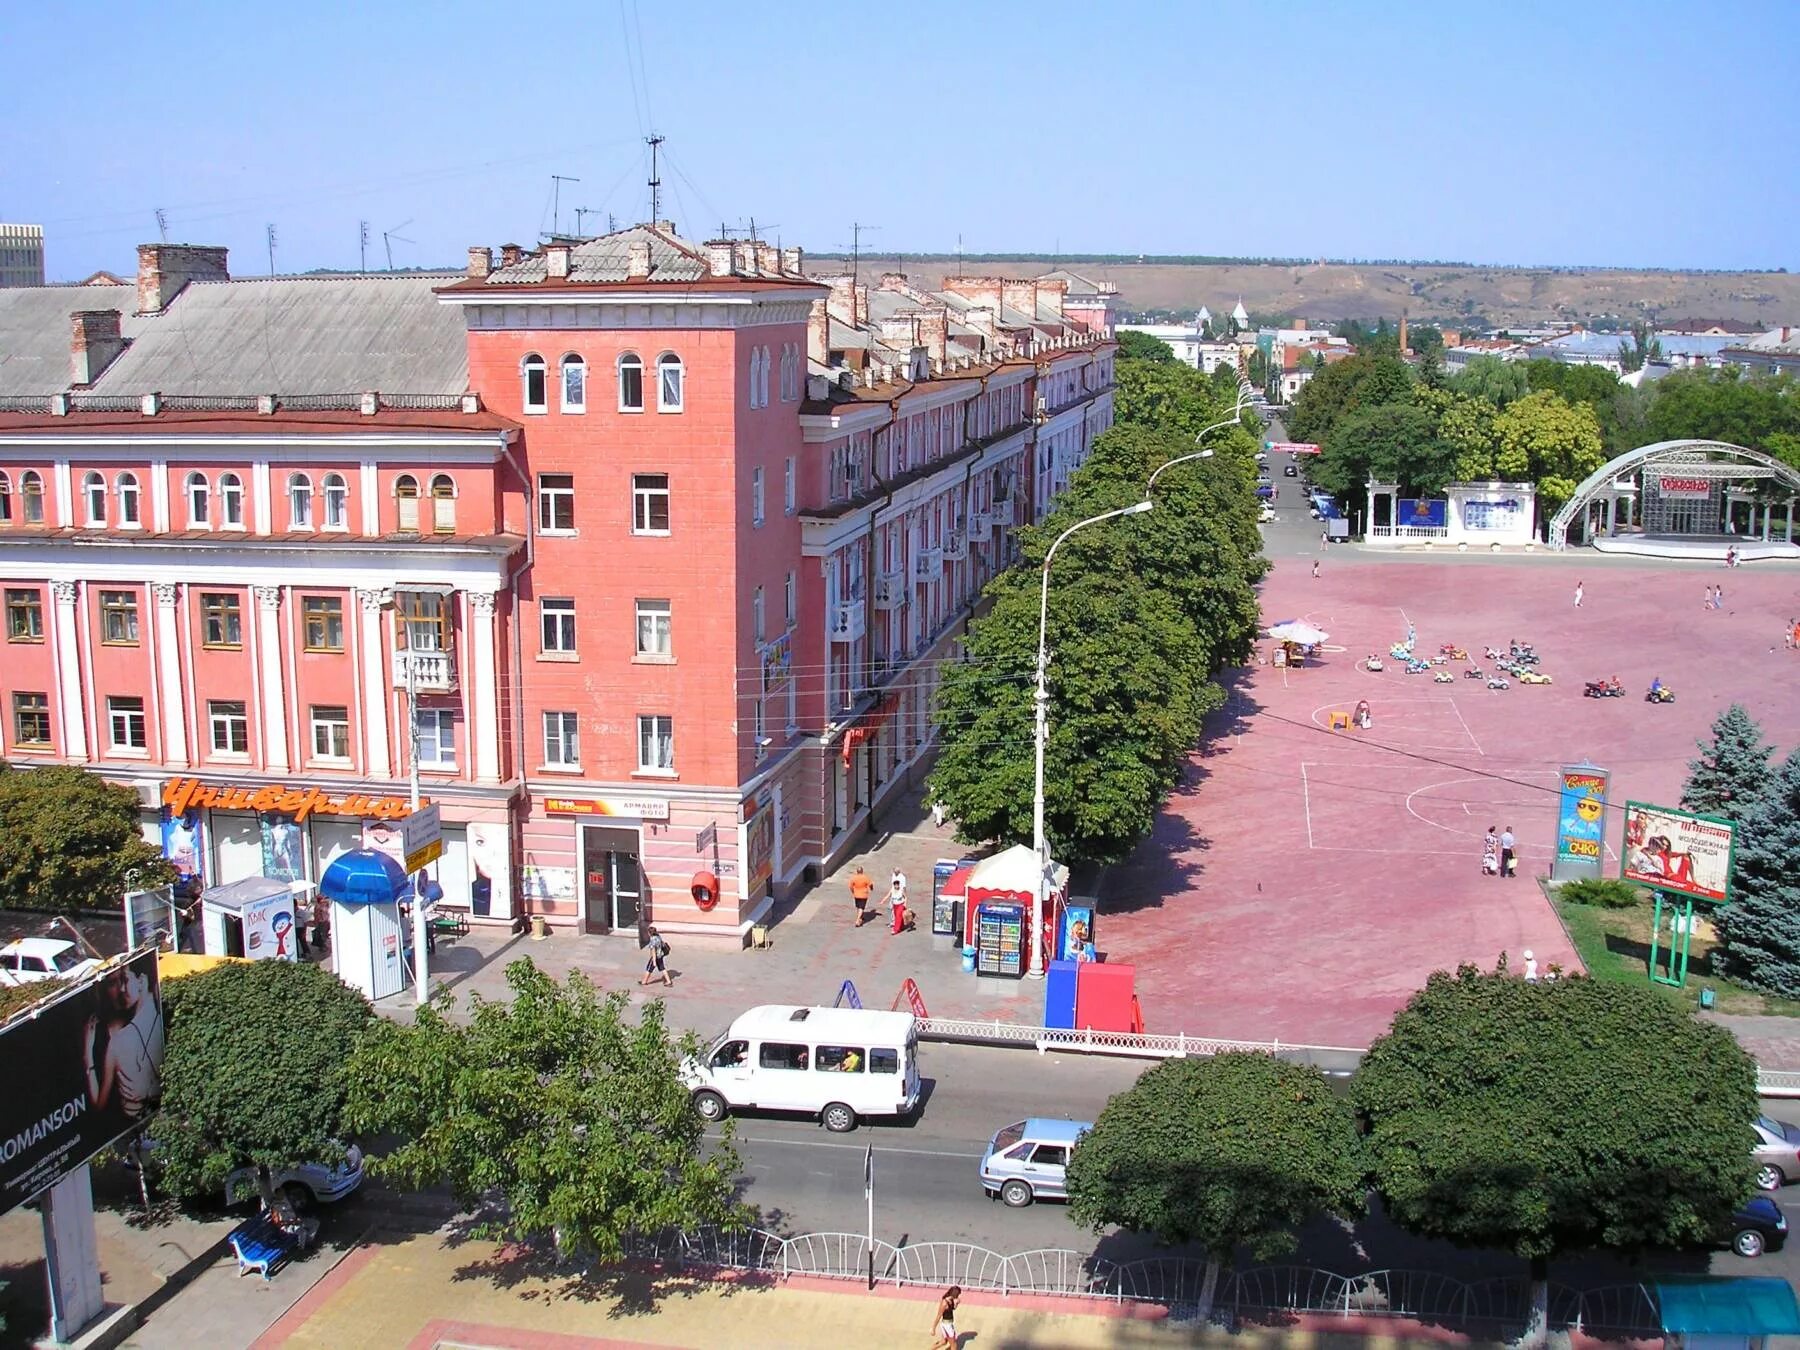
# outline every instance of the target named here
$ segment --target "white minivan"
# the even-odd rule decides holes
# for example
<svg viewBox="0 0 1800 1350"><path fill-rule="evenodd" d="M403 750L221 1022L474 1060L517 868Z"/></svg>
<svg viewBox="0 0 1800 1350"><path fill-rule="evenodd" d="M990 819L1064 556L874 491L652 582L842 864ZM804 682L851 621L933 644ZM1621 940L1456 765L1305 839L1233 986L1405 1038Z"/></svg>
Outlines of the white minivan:
<svg viewBox="0 0 1800 1350"><path fill-rule="evenodd" d="M920 1100L916 1018L910 1013L858 1009L763 1005L744 1012L698 1059L683 1066L683 1080L692 1092L695 1109L708 1121L720 1120L730 1109L755 1109L802 1112L816 1115L831 1132L849 1132L863 1117L907 1115Z"/></svg>

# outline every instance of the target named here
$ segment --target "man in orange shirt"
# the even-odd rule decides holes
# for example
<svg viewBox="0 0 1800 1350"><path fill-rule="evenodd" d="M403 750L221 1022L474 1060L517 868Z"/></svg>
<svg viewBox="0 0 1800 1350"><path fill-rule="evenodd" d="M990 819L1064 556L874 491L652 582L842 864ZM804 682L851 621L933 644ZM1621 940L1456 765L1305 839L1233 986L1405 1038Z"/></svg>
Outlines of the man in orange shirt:
<svg viewBox="0 0 1800 1350"><path fill-rule="evenodd" d="M855 909L855 921L854 926L860 928L866 919L866 908L873 891L873 880L865 871L859 864L848 881Z"/></svg>

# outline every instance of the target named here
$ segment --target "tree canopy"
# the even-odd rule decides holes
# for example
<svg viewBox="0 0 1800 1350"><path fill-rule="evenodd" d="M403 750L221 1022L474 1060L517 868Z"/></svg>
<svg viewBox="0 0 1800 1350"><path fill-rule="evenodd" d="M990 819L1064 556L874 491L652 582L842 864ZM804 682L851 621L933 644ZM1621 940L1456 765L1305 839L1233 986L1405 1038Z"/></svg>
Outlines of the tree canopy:
<svg viewBox="0 0 1800 1350"><path fill-rule="evenodd" d="M1688 763L1689 774L1681 794L1680 805L1687 810L1735 820L1760 797L1770 784L1773 747L1764 740L1762 730L1742 705L1734 702L1714 719L1711 742L1697 742L1701 754Z"/></svg>
<svg viewBox="0 0 1800 1350"><path fill-rule="evenodd" d="M1357 492L1370 479L1400 483L1409 494L1435 494L1453 479L1456 459L1454 448L1440 438L1429 409L1413 401L1359 407L1337 421L1325 443L1314 472L1314 480L1328 491L1341 495Z"/></svg>
<svg viewBox="0 0 1800 1350"><path fill-rule="evenodd" d="M508 1001L470 1000L467 1024L451 1020L450 1005L426 1005L410 1026L381 1020L362 1041L349 1065L349 1116L359 1130L393 1137L393 1149L372 1161L372 1171L416 1188L447 1182L460 1202L479 1209L497 1194L505 1202L478 1226L485 1235L505 1240L552 1237L560 1253L619 1260L628 1235L707 1225L741 1228L749 1214L734 1197L739 1164L728 1121L722 1139L708 1140L679 1075L681 1060L700 1051L693 1035L672 1036L660 1001L649 1003L632 1020L624 992L602 993L578 971L560 983L523 958L507 966Z"/></svg>
<svg viewBox="0 0 1800 1350"><path fill-rule="evenodd" d="M1786 998L1800 998L1800 750L1795 751L1775 770L1765 788L1746 806L1740 804L1734 813L1737 824L1733 865L1733 902L1714 917L1725 939L1728 969L1748 984Z"/></svg>
<svg viewBox="0 0 1800 1350"><path fill-rule="evenodd" d="M1448 381L1449 388L1459 394L1484 400L1499 410L1532 390L1524 364L1505 360L1495 355L1480 355L1469 360L1462 369Z"/></svg>
<svg viewBox="0 0 1800 1350"><path fill-rule="evenodd" d="M334 1162L341 1156L347 1061L373 1015L364 997L318 966L277 960L231 963L167 982L164 988L167 1032L160 1111L151 1127L163 1184L176 1196L191 1197L218 1191L231 1171L246 1166L275 1169L301 1162Z"/></svg>
<svg viewBox="0 0 1800 1350"><path fill-rule="evenodd" d="M117 909L126 891L172 882L175 874L158 849L145 842L138 827L138 794L76 767L54 766L22 770L0 765L0 908L32 907L61 910L94 907Z"/></svg>
<svg viewBox="0 0 1800 1350"><path fill-rule="evenodd" d="M1325 444L1339 419L1358 408L1409 401L1414 380L1412 370L1396 355L1372 355L1361 351L1356 355L1328 365L1309 380L1296 396L1285 423L1293 439Z"/></svg>
<svg viewBox="0 0 1800 1350"><path fill-rule="evenodd" d="M1118 345L1118 357L1160 364L1173 364L1178 361L1173 348L1165 342L1148 333L1129 329L1117 331L1115 335Z"/></svg>
<svg viewBox="0 0 1800 1350"><path fill-rule="evenodd" d="M1550 512L1573 495L1580 481L1605 464L1604 442L1592 410L1585 405L1573 405L1547 390L1522 397L1501 410L1494 421L1498 442L1494 470L1505 479L1536 483L1541 506Z"/></svg>

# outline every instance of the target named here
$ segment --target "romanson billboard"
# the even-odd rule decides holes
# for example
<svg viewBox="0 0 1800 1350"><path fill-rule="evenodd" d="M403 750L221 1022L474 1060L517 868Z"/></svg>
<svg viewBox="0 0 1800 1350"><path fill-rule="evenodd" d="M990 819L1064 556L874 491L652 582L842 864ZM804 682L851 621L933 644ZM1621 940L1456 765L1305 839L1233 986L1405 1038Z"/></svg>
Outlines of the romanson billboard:
<svg viewBox="0 0 1800 1350"><path fill-rule="evenodd" d="M0 1214L35 1196L90 1159L96 1152L141 1125L160 1100L164 1026L156 951L148 948L52 1002L22 1013L0 1031L0 1060L8 1066L8 1090L0 1100Z"/></svg>

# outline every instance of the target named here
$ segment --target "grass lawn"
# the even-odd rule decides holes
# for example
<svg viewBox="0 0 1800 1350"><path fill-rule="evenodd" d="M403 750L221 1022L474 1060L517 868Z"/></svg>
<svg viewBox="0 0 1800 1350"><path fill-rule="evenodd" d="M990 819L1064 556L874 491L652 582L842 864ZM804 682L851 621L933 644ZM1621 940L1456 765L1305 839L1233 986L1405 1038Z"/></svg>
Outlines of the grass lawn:
<svg viewBox="0 0 1800 1350"><path fill-rule="evenodd" d="M1552 899L1590 975L1595 979L1619 982L1647 982L1647 963L1654 908L1648 901L1630 909L1614 909L1574 904L1556 899ZM1716 972L1714 959L1715 943L1711 926L1701 921L1690 945L1687 988L1678 990L1667 986L1654 986L1690 1004L1697 1003L1701 986L1715 989L1717 1010L1725 1013L1800 1016L1800 1003L1751 990ZM1666 959L1659 943L1659 966Z"/></svg>

